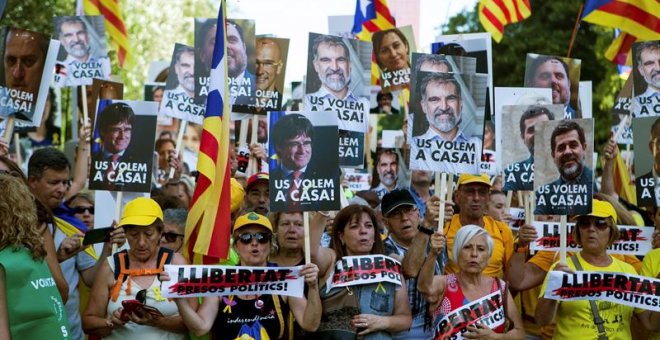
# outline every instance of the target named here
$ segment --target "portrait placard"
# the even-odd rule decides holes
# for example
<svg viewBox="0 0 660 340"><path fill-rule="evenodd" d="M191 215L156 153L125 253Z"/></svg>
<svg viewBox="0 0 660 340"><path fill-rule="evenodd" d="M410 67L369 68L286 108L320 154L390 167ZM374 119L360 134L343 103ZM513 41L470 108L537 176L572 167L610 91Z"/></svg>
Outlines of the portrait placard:
<svg viewBox="0 0 660 340"><path fill-rule="evenodd" d="M572 58L542 55L531 53L527 54L525 73L525 87L548 88L552 88L552 104L559 104L564 105L564 118L569 119L582 118L581 112L578 102L581 60Z"/></svg>
<svg viewBox="0 0 660 340"><path fill-rule="evenodd" d="M634 162L637 202L638 206L655 207L660 207L660 172L660 153L656 150L660 150L660 117L640 117L632 120L635 153Z"/></svg>
<svg viewBox="0 0 660 340"><path fill-rule="evenodd" d="M634 97L633 100L633 108L632 117L655 116L660 115L660 70L657 65L660 61L660 40L637 42L633 45L633 68L632 72L634 85L633 90Z"/></svg>
<svg viewBox="0 0 660 340"><path fill-rule="evenodd" d="M194 74L195 60L195 50L189 46L177 43L175 46L170 65L169 72L162 101L159 110L159 114L184 120L198 124L202 124L205 112L205 104L201 105L195 103L194 99L195 87L195 78Z"/></svg>
<svg viewBox="0 0 660 340"><path fill-rule="evenodd" d="M376 63L380 71L382 90L386 92L403 89L408 86L410 82L411 62L411 53L416 51L414 36L412 26L405 26L386 30L374 32L372 36L373 51Z"/></svg>

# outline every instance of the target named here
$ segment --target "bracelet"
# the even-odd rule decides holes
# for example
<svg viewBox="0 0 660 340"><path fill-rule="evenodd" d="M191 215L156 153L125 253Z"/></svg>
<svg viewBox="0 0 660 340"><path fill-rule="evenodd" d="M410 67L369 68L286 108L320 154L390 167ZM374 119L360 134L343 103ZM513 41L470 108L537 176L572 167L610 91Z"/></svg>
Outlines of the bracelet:
<svg viewBox="0 0 660 340"><path fill-rule="evenodd" d="M428 235L432 235L436 232L433 229L424 227L423 225L419 225L418 228L419 231Z"/></svg>

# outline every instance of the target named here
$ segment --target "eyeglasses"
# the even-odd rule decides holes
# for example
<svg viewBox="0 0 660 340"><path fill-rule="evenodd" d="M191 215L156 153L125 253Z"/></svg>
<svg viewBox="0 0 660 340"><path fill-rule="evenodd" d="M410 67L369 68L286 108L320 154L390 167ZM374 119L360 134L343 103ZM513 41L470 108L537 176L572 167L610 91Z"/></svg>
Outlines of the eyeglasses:
<svg viewBox="0 0 660 340"><path fill-rule="evenodd" d="M163 238L169 243L175 242L176 241L178 237L184 237L185 235L172 232L165 232L167 233L162 233L161 238Z"/></svg>
<svg viewBox="0 0 660 340"><path fill-rule="evenodd" d="M586 229L590 228L592 224L599 230L601 231L605 230L609 228L609 223L608 223L606 218L596 218L588 216L582 216L577 219L576 224L578 228Z"/></svg>
<svg viewBox="0 0 660 340"><path fill-rule="evenodd" d="M82 214L86 212L86 211L90 213L90 214L94 214L95 210L94 206L88 206L86 207L82 206L78 206L80 207L75 207L71 209L77 214Z"/></svg>
<svg viewBox="0 0 660 340"><path fill-rule="evenodd" d="M257 60L256 63L256 65L257 67L272 68L275 66L277 66L281 63L280 62L270 61L261 61Z"/></svg>
<svg viewBox="0 0 660 340"><path fill-rule="evenodd" d="M418 211L417 207L412 206L408 206L408 207L399 208L392 212L387 215L388 218L393 218L402 219L404 215L407 216L414 212Z"/></svg>
<svg viewBox="0 0 660 340"><path fill-rule="evenodd" d="M299 142L292 142L286 143L286 147L289 149L296 149L301 147L306 148L311 148L312 144L312 143L311 139L310 141L305 141L301 143Z"/></svg>
<svg viewBox="0 0 660 340"><path fill-rule="evenodd" d="M143 304L147 303L146 302L147 290L145 289L141 289L143 290L138 291L136 295L136 300Z"/></svg>
<svg viewBox="0 0 660 340"><path fill-rule="evenodd" d="M270 233L264 233L258 232L253 234L249 233L245 233L238 235L238 240L245 244L250 244L254 238L255 239L256 239L258 243L263 244L270 242L272 237Z"/></svg>

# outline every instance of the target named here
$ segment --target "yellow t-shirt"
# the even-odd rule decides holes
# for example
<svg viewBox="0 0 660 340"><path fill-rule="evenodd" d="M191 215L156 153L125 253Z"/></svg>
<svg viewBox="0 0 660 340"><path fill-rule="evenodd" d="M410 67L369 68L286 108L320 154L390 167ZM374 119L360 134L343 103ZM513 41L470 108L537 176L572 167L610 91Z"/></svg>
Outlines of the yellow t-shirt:
<svg viewBox="0 0 660 340"><path fill-rule="evenodd" d="M596 339L598 331L594 323L589 301L585 300L577 301L564 301L560 302L555 321L557 322L553 337L553 339ZM627 306L606 301L596 301L599 314L604 321L604 327L609 340L627 340L631 339L631 333L630 329L634 308ZM632 266L612 256L612 263L605 267L600 267L594 266L585 261L578 252L577 256L583 271L598 272L616 272L638 275ZM547 285L548 276L546 275L539 298L544 295ZM570 258L567 258L568 265L571 269L576 270L575 266ZM552 265L553 269L558 262Z"/></svg>
<svg viewBox="0 0 660 340"><path fill-rule="evenodd" d="M547 273L551 267L555 262L559 260L559 251L539 251L528 261L535 265ZM632 265L635 270L639 273L642 267L642 263L637 257L629 255L612 254L611 256L628 264ZM567 258L571 257L573 253L571 252L567 252Z"/></svg>
<svg viewBox="0 0 660 340"><path fill-rule="evenodd" d="M646 254L643 261L641 270L640 271L640 275L656 278L660 276L660 248L653 250ZM660 340L660 332L654 332L650 334L649 340Z"/></svg>
<svg viewBox="0 0 660 340"><path fill-rule="evenodd" d="M488 276L502 278L503 276L505 265L509 261L513 254L513 236L510 228L507 224L495 220L489 216L483 216L484 228L489 234L494 242L493 253L487 266L484 270L483 274ZM452 273L457 273L459 269L457 265L452 259L452 252L453 242L456 234L462 226L460 222L459 215L454 215L450 223L444 227L444 233L447 238L448 262L445 268L445 274Z"/></svg>

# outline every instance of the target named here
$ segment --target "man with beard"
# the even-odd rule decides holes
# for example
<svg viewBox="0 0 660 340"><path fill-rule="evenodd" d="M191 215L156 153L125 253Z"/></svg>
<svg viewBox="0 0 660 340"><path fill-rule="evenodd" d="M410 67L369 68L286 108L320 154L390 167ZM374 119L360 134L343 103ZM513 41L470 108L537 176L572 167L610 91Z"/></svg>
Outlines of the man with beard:
<svg viewBox="0 0 660 340"><path fill-rule="evenodd" d="M320 35L313 40L313 66L322 86L315 92L305 95L303 104L306 110L317 111L336 111L349 114L339 115L339 129L364 132L368 129L369 100L358 96L352 92L349 86L351 78L351 61L348 47L340 37ZM356 119L352 119L353 112L364 118L356 124Z"/></svg>
<svg viewBox="0 0 660 340"><path fill-rule="evenodd" d="M521 137L530 154L528 158L522 161L510 165L505 169L504 176L504 183L503 191L508 191L533 190L534 158L534 145L535 125L539 122L554 120L554 114L546 108L538 106L530 106L522 115L520 119L520 131Z"/></svg>
<svg viewBox="0 0 660 340"><path fill-rule="evenodd" d="M552 88L552 104L564 104L565 119L573 119L577 118L575 109L570 105L571 95L571 85L568 65L561 58L550 56L539 56L532 62L531 69L531 76L527 81L527 87Z"/></svg>
<svg viewBox="0 0 660 340"><path fill-rule="evenodd" d="M433 170L455 174L466 173L479 174L479 163L482 143L480 138L467 135L464 131L460 130L463 106L461 89L459 84L452 74L440 73L425 73L419 87L421 101L420 105L428 124L428 130L422 135L414 136L411 148L411 169L418 169ZM474 152L472 164L458 161L444 161L437 159L432 159L430 155L425 154L426 149L433 148L435 152L439 147L439 142L451 142L454 150L468 149L465 153ZM440 154L448 152L446 148L441 148ZM422 119L419 114L414 118ZM474 147L474 151L468 150Z"/></svg>
<svg viewBox="0 0 660 340"><path fill-rule="evenodd" d="M557 204L558 195L570 196L582 196L583 194L560 193L554 191L561 186L570 186L571 191L586 189L584 196L591 198L593 190L593 172L585 163L586 147L587 149L585 134L583 129L576 121L566 120L560 122L553 131L551 137L551 155L560 174L559 178L547 185L541 187L542 191L537 189L537 203L534 215L576 215L585 209L584 204Z"/></svg>
<svg viewBox="0 0 660 340"><path fill-rule="evenodd" d="M643 78L647 85L646 91L634 97L633 108L633 117L656 115L660 114L660 40L639 43L636 47L636 51L635 56L637 64L637 70Z"/></svg>
<svg viewBox="0 0 660 340"><path fill-rule="evenodd" d="M398 179L398 171L399 161L398 156L394 149L388 149L384 148L378 150L376 157L376 169L380 183L371 189L373 191L377 194L379 199L382 199L384 195L396 189L400 189L397 183Z"/></svg>
<svg viewBox="0 0 660 340"><path fill-rule="evenodd" d="M29 102L33 108L36 103L41 81L49 43L48 39L43 35L33 32L16 28L9 28L4 42L3 69L4 73L3 86L23 92L15 95L11 95L14 105L0 101L0 115L5 116L13 113L18 110L15 104L27 104L28 100L23 101L19 99L24 96L29 97L30 94L33 98ZM0 87L0 98L10 98L10 92L5 89Z"/></svg>
<svg viewBox="0 0 660 340"><path fill-rule="evenodd" d="M653 166L651 171L636 179L636 183L638 202L639 206L653 207L657 208L660 207L660 174L660 148L660 118L656 119L651 128L650 134L649 147L653 160Z"/></svg>
<svg viewBox="0 0 660 340"><path fill-rule="evenodd" d="M62 76L65 80L64 86L77 86L90 84L91 78L99 78L104 79L109 78L111 70L109 59L105 56L95 56L90 53L91 49L87 26L80 17L74 16L65 16L56 18L55 28L58 33L58 38L67 53L67 58L63 61L58 63L61 68L58 70L58 74Z"/></svg>
<svg viewBox="0 0 660 340"><path fill-rule="evenodd" d="M243 28L232 20L227 20L226 28L227 42L227 62L229 81L229 88L232 105L254 105L254 98L256 87L256 82L255 75L248 71L247 66L248 58L246 50L246 45L244 39Z"/></svg>
<svg viewBox="0 0 660 340"><path fill-rule="evenodd" d="M256 72L256 83L257 107L267 110L280 110L282 101L282 95L280 90L276 89L275 82L276 78L280 75L284 67L284 63L281 59L281 51L279 45L273 39L267 38L260 38L256 40L256 63L257 67Z"/></svg>
<svg viewBox="0 0 660 340"><path fill-rule="evenodd" d="M174 71L177 81L173 82L170 77L168 81L168 86L163 95L163 99L160 106L160 114L177 117L188 114L199 114L198 105L193 106L193 102L195 87L194 69L195 62L194 49L188 46L177 44L174 56L175 61L174 66ZM176 88L172 88L175 84Z"/></svg>

